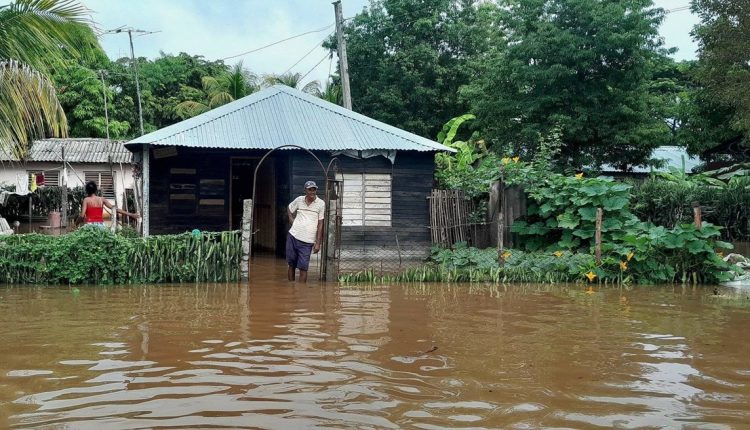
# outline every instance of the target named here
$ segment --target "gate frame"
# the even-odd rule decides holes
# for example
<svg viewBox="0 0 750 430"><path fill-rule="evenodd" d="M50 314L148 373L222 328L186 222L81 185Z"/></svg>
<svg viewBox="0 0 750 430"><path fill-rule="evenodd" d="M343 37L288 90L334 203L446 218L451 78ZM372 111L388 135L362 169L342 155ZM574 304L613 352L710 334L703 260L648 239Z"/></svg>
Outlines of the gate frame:
<svg viewBox="0 0 750 430"><path fill-rule="evenodd" d="M326 181L324 195L324 209L327 217L329 210L329 203L328 199L329 187L329 169L333 166L334 160L338 166L338 157L333 157L326 168L324 167L322 161L310 150L301 146L293 144L284 144L276 147L266 152L255 167L253 177L253 187L251 205L251 222L254 222L255 218L254 210L256 199L255 199L257 180L257 176L259 169L262 164L271 154L280 149L287 148L293 148L300 149L306 152L316 160L322 171ZM319 280L325 281L326 272L328 240L327 229L327 221L323 225L323 242L321 245L321 267L319 271ZM253 240L254 235L251 230L250 239L249 259L248 264L251 264Z"/></svg>

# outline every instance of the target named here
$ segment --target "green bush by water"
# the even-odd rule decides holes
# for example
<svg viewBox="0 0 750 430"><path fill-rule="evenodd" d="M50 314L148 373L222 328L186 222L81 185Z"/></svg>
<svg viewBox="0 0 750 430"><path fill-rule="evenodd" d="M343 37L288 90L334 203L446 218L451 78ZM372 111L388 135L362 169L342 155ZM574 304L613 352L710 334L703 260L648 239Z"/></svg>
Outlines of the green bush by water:
<svg viewBox="0 0 750 430"><path fill-rule="evenodd" d="M517 249L505 251L500 259L495 249L477 249L460 243L451 249L434 247L429 261L420 267L408 269L402 273L378 275L370 270L339 276L340 282L488 282L495 283L508 282L541 283L585 282L625 284L634 283L648 284L681 282L686 283L714 283L728 278L731 268L713 250L708 242L700 235L711 236L717 233L708 226L699 230L686 226L677 232L663 232L653 233L659 238L654 241L634 238L629 252L624 255L618 254L623 251L620 246L604 247L602 264L597 265L593 254L566 250L525 252Z"/></svg>
<svg viewBox="0 0 750 430"><path fill-rule="evenodd" d="M237 281L240 276L241 243L238 231L211 233L149 236L148 238L134 237L130 234L115 234L100 228L84 227L70 234L58 236L36 234L16 235L0 238L0 283L63 283L78 284L82 283L103 284L192 282L218 282Z"/></svg>

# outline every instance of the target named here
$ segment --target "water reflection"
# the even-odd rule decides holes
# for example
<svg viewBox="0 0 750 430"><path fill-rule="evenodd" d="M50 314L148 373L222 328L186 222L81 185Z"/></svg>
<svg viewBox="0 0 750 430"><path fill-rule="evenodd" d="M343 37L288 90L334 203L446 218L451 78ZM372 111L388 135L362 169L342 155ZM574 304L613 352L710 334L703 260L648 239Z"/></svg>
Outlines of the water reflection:
<svg viewBox="0 0 750 430"><path fill-rule="evenodd" d="M0 291L0 427L33 428L251 427L256 428L526 428L661 427L732 428L743 425L750 409L749 343L740 341L750 320L747 307L728 306L709 298L714 292L695 288L603 288L588 292L580 285L446 285L346 286L313 283L306 287L275 281L276 271L270 269L268 279L254 279L250 288L237 285L183 285L82 288L77 296L67 288L6 288Z"/></svg>

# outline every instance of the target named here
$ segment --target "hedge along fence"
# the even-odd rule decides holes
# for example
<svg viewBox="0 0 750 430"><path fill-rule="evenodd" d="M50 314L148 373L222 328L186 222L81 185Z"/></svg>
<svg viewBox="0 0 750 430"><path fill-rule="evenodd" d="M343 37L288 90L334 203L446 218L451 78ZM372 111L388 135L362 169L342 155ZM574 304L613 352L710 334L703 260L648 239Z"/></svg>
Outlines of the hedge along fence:
<svg viewBox="0 0 750 430"><path fill-rule="evenodd" d="M672 182L657 178L653 178L633 183L631 205L633 212L641 219L669 228L692 221L693 217L693 201L701 204L703 220L724 227L720 235L725 239L746 241L750 240L750 179L730 181L724 186L720 187L694 184L687 181Z"/></svg>
<svg viewBox="0 0 750 430"><path fill-rule="evenodd" d="M147 238L128 238L96 227L84 227L68 235L54 236L36 234L13 235L0 239L0 283L62 283L77 284L81 283L104 284L198 282L227 282L240 280L241 240L240 231L152 236Z"/></svg>

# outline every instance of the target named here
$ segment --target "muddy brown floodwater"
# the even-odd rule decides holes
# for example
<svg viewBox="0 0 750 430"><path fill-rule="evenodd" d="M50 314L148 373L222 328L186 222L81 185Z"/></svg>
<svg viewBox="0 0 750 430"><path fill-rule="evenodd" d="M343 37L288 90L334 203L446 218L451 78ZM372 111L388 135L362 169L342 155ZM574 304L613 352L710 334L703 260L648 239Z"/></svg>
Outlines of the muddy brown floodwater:
<svg viewBox="0 0 750 430"><path fill-rule="evenodd" d="M284 265L266 262L248 286L242 285L159 285L103 287L0 287L0 428L132 429L137 428L443 428L747 428L750 424L750 306L742 294L723 289L670 287L596 288L589 294L583 285L397 285L351 286L313 283L297 287L283 281Z"/></svg>

